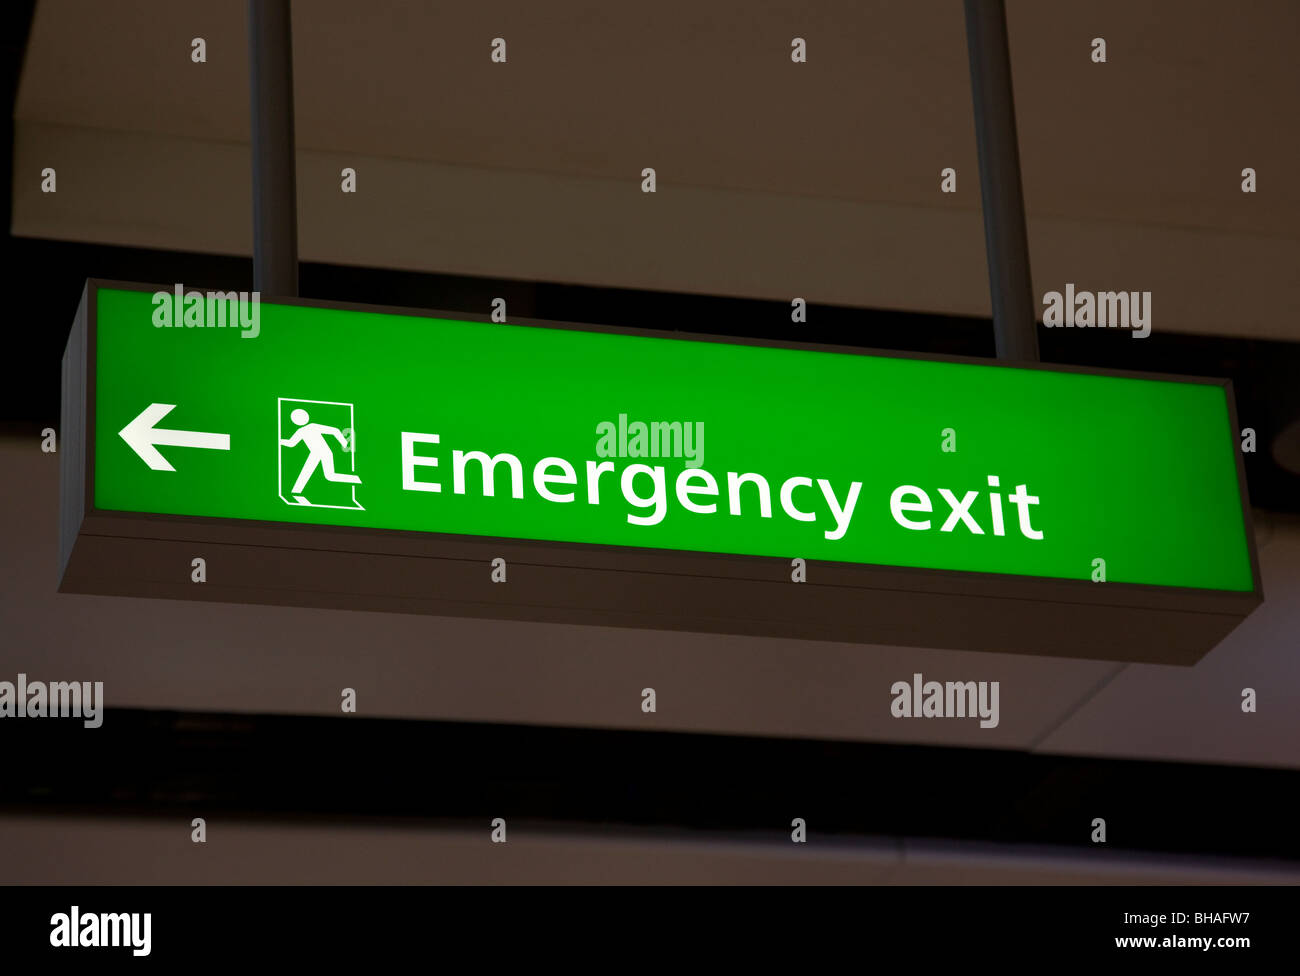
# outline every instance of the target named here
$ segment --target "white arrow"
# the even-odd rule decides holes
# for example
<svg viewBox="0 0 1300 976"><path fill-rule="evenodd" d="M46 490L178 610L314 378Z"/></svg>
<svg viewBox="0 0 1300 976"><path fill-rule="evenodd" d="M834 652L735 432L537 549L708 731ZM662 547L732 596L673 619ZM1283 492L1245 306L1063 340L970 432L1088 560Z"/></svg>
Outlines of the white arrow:
<svg viewBox="0 0 1300 976"><path fill-rule="evenodd" d="M176 470L155 448L159 445L190 447L223 450L230 450L230 436L226 434L155 428L156 424L174 409L176 405L153 403L119 432L125 441L152 470L172 471Z"/></svg>

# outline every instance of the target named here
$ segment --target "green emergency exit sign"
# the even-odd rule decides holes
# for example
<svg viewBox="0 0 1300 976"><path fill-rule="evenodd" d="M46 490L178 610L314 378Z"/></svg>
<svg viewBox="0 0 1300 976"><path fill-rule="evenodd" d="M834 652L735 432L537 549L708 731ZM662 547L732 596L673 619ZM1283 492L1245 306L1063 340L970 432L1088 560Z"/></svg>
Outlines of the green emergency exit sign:
<svg viewBox="0 0 1300 976"><path fill-rule="evenodd" d="M223 544L229 534L302 525L328 550L374 552L363 536L404 552L423 538L422 558L459 558L486 583L489 604L528 588L507 575L498 588L462 545L523 544L512 551L516 563L715 579L876 587L884 570L901 589L985 587L1018 578L1069 582L1069 600L1140 605L1144 588L1165 609L1178 592L1201 598L1200 612L1222 612L1224 595L1259 600L1229 390L1224 383L722 341L677 335L496 322L414 312L273 302L166 287L91 285L84 312L85 513L112 527L116 518L166 519L171 536ZM869 639L870 620L853 624Z"/></svg>

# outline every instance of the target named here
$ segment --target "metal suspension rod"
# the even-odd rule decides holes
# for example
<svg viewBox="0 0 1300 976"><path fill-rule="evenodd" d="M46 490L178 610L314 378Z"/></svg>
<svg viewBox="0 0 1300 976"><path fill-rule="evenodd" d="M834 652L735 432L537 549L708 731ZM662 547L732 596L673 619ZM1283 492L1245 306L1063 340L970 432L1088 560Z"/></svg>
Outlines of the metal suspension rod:
<svg viewBox="0 0 1300 976"><path fill-rule="evenodd" d="M250 84L252 135L252 171L254 244L254 287L266 296L297 297L298 291L297 213L292 67L292 41L289 0L249 0Z"/></svg>
<svg viewBox="0 0 1300 976"><path fill-rule="evenodd" d="M965 14L975 119L987 257L997 357L1001 359L1037 362L1039 358L1011 77L1004 0L965 0Z"/></svg>

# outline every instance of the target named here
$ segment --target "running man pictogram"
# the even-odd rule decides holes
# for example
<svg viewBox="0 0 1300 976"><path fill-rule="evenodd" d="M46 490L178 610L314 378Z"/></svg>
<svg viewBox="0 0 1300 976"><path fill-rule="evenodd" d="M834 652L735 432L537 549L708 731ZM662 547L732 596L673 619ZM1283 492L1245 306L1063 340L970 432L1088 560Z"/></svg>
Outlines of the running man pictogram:
<svg viewBox="0 0 1300 976"><path fill-rule="evenodd" d="M319 471L324 482L355 486L361 484L361 479L354 473L338 470L343 465L336 463L336 450L341 450L345 459L352 458L351 428L352 404L280 399L281 497L286 503L317 507L343 507L361 509L355 498L355 488L349 488L340 496L339 489L327 489L319 478L315 480L316 488L309 490L315 476ZM293 447L303 444L308 449L292 487L285 491L286 483L295 463ZM312 420L313 415L337 422L333 423ZM287 428L293 430L291 436L284 437Z"/></svg>

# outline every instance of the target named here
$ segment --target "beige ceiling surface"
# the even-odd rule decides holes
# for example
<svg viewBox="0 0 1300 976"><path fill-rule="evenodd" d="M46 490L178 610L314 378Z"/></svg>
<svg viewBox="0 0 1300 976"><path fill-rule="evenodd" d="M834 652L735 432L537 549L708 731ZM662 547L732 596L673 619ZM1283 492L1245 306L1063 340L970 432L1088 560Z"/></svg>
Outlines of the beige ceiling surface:
<svg viewBox="0 0 1300 976"><path fill-rule="evenodd" d="M840 303L979 315L989 311L962 7L957 2L859 3L460 4L311 2L293 5L302 258L446 272ZM1300 179L1299 5L1287 0L1253 3L1239 12L1222 3L1100 2L1081 7L1012 1L1008 16L1036 292L1064 286L1152 290L1156 329L1300 339ZM15 233L223 253L249 252L248 84L244 6L151 0L106 5L85 0L40 0L16 105ZM358 169L358 194L339 193L337 171L347 164ZM39 193L39 171L50 164L59 170L59 193ZM808 39L809 63L793 65L787 53L794 35ZM656 168L660 190L652 197L638 192L642 167ZM493 65L487 53L492 37L506 38L509 61ZM959 193L939 193L939 172L955 166ZM208 63L191 64L188 41L207 39ZM1258 170L1259 193L1239 192L1244 166ZM1091 63L1090 40L1106 37L1109 62Z"/></svg>

